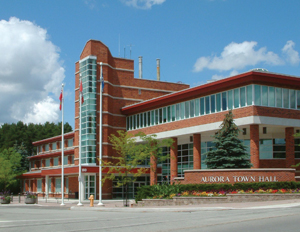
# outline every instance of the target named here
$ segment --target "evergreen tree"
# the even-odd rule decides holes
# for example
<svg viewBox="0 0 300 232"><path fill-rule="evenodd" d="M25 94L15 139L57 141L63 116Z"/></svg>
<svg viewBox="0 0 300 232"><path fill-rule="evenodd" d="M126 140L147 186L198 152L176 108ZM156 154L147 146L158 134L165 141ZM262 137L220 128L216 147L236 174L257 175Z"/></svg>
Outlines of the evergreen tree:
<svg viewBox="0 0 300 232"><path fill-rule="evenodd" d="M231 109L228 114L226 114L223 122L220 127L222 128L213 136L216 149L208 152L206 154L207 157L205 161L209 169L222 169L243 168L250 168L252 165L250 159L249 154L246 153L246 148L238 138L239 130L234 122L233 117Z"/></svg>

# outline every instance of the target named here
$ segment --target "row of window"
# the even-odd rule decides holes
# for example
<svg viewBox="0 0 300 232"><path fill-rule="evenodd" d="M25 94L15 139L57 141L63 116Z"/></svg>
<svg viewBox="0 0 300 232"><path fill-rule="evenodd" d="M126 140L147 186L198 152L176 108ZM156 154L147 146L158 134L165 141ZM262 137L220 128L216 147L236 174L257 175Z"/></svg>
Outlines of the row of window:
<svg viewBox="0 0 300 232"><path fill-rule="evenodd" d="M137 129L161 124L176 121L200 116L242 107L253 105L284 108L289 109L300 109L300 91L291 89L279 88L269 86L257 85L250 85L227 91L214 94L168 106L134 115L126 117L126 126L127 130L133 130Z"/></svg>
<svg viewBox="0 0 300 232"><path fill-rule="evenodd" d="M37 153L42 152L43 150L43 145L44 147L44 152L60 149L62 147L61 145L61 141L57 141L59 142L55 142L48 144L42 145L37 147ZM67 141L67 147L73 147L73 138L71 139L65 140L66 143Z"/></svg>
<svg viewBox="0 0 300 232"><path fill-rule="evenodd" d="M61 193L61 178L57 177L59 178L55 178L55 186L54 192L57 193ZM37 179L37 188L36 192L39 193L43 192L42 189L42 179ZM70 179L66 178L64 184L66 188L66 191L64 192L68 193L69 191L69 180ZM51 189L52 183L51 185L51 180L49 177L48 182L48 192L51 193L52 193ZM23 182L23 191L26 192L25 186L25 179ZM33 191L33 189L30 189L31 183L29 183L29 187L28 191Z"/></svg>
<svg viewBox="0 0 300 232"><path fill-rule="evenodd" d="M50 163L50 158L46 159L45 160L45 167L52 167L60 165L59 164L59 157L55 157L54 159L53 157L53 165L51 166ZM66 165L74 164L74 155L71 155L71 163L69 164L68 161L68 157L70 156L64 156L64 165ZM30 163L30 168L34 168L34 163L35 161L31 162ZM39 163L38 167L42 167L42 160L40 160Z"/></svg>

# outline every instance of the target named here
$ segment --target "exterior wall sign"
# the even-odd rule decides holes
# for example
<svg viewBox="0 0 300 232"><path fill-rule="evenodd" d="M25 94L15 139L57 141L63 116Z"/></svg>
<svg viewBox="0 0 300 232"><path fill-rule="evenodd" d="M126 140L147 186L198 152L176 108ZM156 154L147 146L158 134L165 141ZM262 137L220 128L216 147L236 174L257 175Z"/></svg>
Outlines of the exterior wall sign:
<svg viewBox="0 0 300 232"><path fill-rule="evenodd" d="M226 176L210 176L206 177L202 177L201 179L201 182L206 183L224 183L229 182L227 183L238 182L276 182L278 181L276 177L277 176L234 176L230 177Z"/></svg>

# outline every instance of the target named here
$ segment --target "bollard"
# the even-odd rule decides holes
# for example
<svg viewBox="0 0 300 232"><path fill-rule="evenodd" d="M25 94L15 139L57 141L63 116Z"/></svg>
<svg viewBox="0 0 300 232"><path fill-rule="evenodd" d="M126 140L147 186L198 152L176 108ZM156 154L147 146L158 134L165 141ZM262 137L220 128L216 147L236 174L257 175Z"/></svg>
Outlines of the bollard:
<svg viewBox="0 0 300 232"><path fill-rule="evenodd" d="M19 204L21 200L21 193L19 193Z"/></svg>
<svg viewBox="0 0 300 232"><path fill-rule="evenodd" d="M94 207L94 195L90 195L90 197L88 198L90 201L90 207Z"/></svg>

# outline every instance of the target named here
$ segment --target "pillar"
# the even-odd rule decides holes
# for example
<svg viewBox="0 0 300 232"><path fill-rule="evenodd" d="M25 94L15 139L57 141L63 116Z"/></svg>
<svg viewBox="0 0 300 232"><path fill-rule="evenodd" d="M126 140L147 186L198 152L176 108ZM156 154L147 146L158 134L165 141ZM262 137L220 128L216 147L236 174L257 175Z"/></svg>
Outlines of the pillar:
<svg viewBox="0 0 300 232"><path fill-rule="evenodd" d="M157 157L156 157L153 155L151 155L150 160L150 185L154 185L157 184Z"/></svg>
<svg viewBox="0 0 300 232"><path fill-rule="evenodd" d="M250 160L253 166L251 167L254 168L259 168L259 125L250 125L250 152L251 156Z"/></svg>
<svg viewBox="0 0 300 232"><path fill-rule="evenodd" d="M295 165L295 152L294 135L294 128L292 127L288 127L286 128L285 129L286 150L286 168L291 168L291 165Z"/></svg>
<svg viewBox="0 0 300 232"><path fill-rule="evenodd" d="M201 134L193 134L193 169L201 169Z"/></svg>
<svg viewBox="0 0 300 232"><path fill-rule="evenodd" d="M170 148L170 179L172 184L174 182L174 178L177 177L178 173L178 151L177 153L178 146L178 142L177 138L171 138L173 139L173 143L171 147Z"/></svg>

